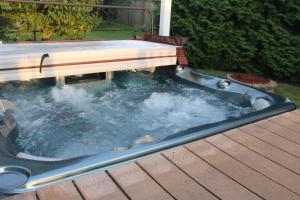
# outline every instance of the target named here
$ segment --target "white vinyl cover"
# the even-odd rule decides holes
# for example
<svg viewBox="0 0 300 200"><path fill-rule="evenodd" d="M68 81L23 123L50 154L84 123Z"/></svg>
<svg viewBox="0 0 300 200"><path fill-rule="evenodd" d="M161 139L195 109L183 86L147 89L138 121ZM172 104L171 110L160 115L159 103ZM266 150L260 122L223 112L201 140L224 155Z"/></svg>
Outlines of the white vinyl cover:
<svg viewBox="0 0 300 200"><path fill-rule="evenodd" d="M21 80L49 77L53 77L84 74L92 73L134 69L161 66L175 65L177 60L176 55L176 46L150 42L133 40L116 40L112 41L95 41L73 42L60 42L38 43L0 44L0 81ZM39 70L41 59L44 54L48 54L49 58L44 58L42 72L41 74Z"/></svg>

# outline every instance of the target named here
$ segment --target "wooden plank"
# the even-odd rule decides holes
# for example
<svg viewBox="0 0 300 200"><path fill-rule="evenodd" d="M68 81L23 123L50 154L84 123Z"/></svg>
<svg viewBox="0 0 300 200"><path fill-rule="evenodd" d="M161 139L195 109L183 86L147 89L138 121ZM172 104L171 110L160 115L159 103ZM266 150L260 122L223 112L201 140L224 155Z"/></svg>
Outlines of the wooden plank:
<svg viewBox="0 0 300 200"><path fill-rule="evenodd" d="M34 192L30 192L32 193L25 193L18 195L12 196L5 199L7 200L37 200L36 193Z"/></svg>
<svg viewBox="0 0 300 200"><path fill-rule="evenodd" d="M284 138L294 142L298 144L300 144L300 134L297 133L277 124L267 120L261 120L263 121L256 122L255 125L259 126L264 129L269 131Z"/></svg>
<svg viewBox="0 0 300 200"><path fill-rule="evenodd" d="M65 182L64 182L53 185L52 186L43 188L37 191L37 195L39 200L56 200L60 199L67 200L82 200L82 199L79 193L71 181L67 181Z"/></svg>
<svg viewBox="0 0 300 200"><path fill-rule="evenodd" d="M300 109L296 109L298 110L293 110L295 111L291 112L297 115L300 116Z"/></svg>
<svg viewBox="0 0 300 200"><path fill-rule="evenodd" d="M281 116L291 120L295 122L300 123L300 116L296 114L295 114L292 112L286 112L286 113L279 115Z"/></svg>
<svg viewBox="0 0 300 200"><path fill-rule="evenodd" d="M279 116L277 116L267 119L268 120L274 123L276 123L280 125L297 133L300 133L300 122L296 122L292 121L289 119Z"/></svg>
<svg viewBox="0 0 300 200"><path fill-rule="evenodd" d="M281 149L299 158L300 156L300 145L298 144L285 139L270 132L261 128L260 127L253 124L251 124L241 127L240 128L240 129L249 134L264 141Z"/></svg>
<svg viewBox="0 0 300 200"><path fill-rule="evenodd" d="M223 135L216 135L216 136L208 138L207 141L214 145L223 151L251 168L256 170L265 175L274 181L284 186L290 190L300 195L300 176L273 162L263 157L249 149L243 146Z"/></svg>
<svg viewBox="0 0 300 200"><path fill-rule="evenodd" d="M180 199L184 200L189 199L189 200L208 199L206 200L218 199L196 182L181 171L160 154L154 154L143 159L137 162L141 167L163 187L176 199L180 200Z"/></svg>
<svg viewBox="0 0 300 200"><path fill-rule="evenodd" d="M179 147L163 152L164 157L165 156L184 171L186 173L199 183L211 191L217 196L221 199L226 200L241 200L239 199L248 200L257 200L261 198L259 197L241 185L214 168L198 157L185 148L181 147Z"/></svg>
<svg viewBox="0 0 300 200"><path fill-rule="evenodd" d="M252 150L265 157L289 169L299 174L300 174L300 159L275 147L256 138L250 135L244 133L242 130L238 129L235 129L228 131L225 133L228 137L241 144Z"/></svg>
<svg viewBox="0 0 300 200"><path fill-rule="evenodd" d="M190 150L209 163L221 171L249 189L262 197L266 199L278 200L287 199L297 199L299 200L299 196L292 192L288 190L282 186L245 165L211 145L205 141L203 140L186 145Z"/></svg>
<svg viewBox="0 0 300 200"><path fill-rule="evenodd" d="M140 168L134 163L131 163L118 168L110 170L109 169L109 173L113 178L122 188L131 199L158 200L163 199L161 200L174 199L156 183Z"/></svg>
<svg viewBox="0 0 300 200"><path fill-rule="evenodd" d="M124 200L128 198L122 193L122 192L114 183L109 176L105 173L97 173L82 177L81 178L74 181L75 184L85 200L109 200L113 199L116 200Z"/></svg>

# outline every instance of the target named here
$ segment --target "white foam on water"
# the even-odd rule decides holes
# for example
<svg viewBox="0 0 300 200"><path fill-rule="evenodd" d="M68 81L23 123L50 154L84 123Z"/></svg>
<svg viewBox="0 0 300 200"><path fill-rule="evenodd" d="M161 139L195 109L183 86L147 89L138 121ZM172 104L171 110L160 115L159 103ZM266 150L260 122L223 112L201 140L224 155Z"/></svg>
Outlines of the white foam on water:
<svg viewBox="0 0 300 200"><path fill-rule="evenodd" d="M185 94L160 93L154 92L149 98L145 100L142 109L142 115L147 116L148 120L148 123L142 125L150 131L158 131L158 129L165 129L166 133L168 128L176 132L182 130L195 126L224 120L227 116L222 110L222 106L217 106L210 104L208 100L212 100L214 97L207 94L204 99L197 89L192 92Z"/></svg>
<svg viewBox="0 0 300 200"><path fill-rule="evenodd" d="M51 90L51 95L55 102L63 102L71 104L77 106L85 108L86 107L95 99L93 95L87 92L85 89L81 88L77 88L73 86L69 85L66 85L61 88L58 88L56 87Z"/></svg>

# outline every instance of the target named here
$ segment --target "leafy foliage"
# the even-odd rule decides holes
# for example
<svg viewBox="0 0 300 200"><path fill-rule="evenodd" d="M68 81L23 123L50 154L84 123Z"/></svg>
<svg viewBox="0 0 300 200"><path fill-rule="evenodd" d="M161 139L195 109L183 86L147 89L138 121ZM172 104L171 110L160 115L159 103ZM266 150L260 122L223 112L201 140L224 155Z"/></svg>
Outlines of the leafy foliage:
<svg viewBox="0 0 300 200"><path fill-rule="evenodd" d="M1 26L0 33L0 40L6 40L7 38L7 34L9 30L8 29L9 25L9 21L8 18L4 17L5 16L0 16L0 28Z"/></svg>
<svg viewBox="0 0 300 200"><path fill-rule="evenodd" d="M45 40L49 39L52 35L56 35L65 37L67 39L72 39L80 37L87 32L92 29L92 27L100 23L100 19L95 15L92 8L82 7L74 7L45 5L27 4L18 4L0 3L1 15L6 16L9 20L13 22L17 29L20 34L29 32L33 32L35 30L42 32L42 39ZM59 2L68 2L91 3L96 3L98 0L61 0ZM50 0L57 2L59 0Z"/></svg>
<svg viewBox="0 0 300 200"><path fill-rule="evenodd" d="M190 41L187 47L188 55L192 66L202 68L216 68L226 70L244 71L257 73L275 77L279 79L287 79L296 81L300 81L300 0L263 0L259 1L255 0L192 0L173 0L172 25L172 33L190 37Z"/></svg>
<svg viewBox="0 0 300 200"><path fill-rule="evenodd" d="M3 14L6 13L2 10L7 8L7 6L3 5L1 6L0 7L0 40L5 40L9 39L7 37L8 31L9 33L9 28L11 28L11 23L9 19L6 15Z"/></svg>

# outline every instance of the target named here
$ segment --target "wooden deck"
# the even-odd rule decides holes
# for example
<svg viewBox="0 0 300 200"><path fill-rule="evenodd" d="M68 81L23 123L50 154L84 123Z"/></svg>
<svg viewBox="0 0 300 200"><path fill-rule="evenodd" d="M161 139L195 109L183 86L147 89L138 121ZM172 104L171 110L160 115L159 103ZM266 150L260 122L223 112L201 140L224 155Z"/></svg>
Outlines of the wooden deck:
<svg viewBox="0 0 300 200"><path fill-rule="evenodd" d="M35 192L7 198L11 200L23 199L28 200L55 200L59 199L68 200L124 199L147 199L151 200L170 199L184 199L188 200L197 199L226 199L230 200L253 199L270 199L275 200L300 199L300 109L252 124L225 132L221 134L148 156L137 161L105 172L89 175L73 181L64 182Z"/></svg>

